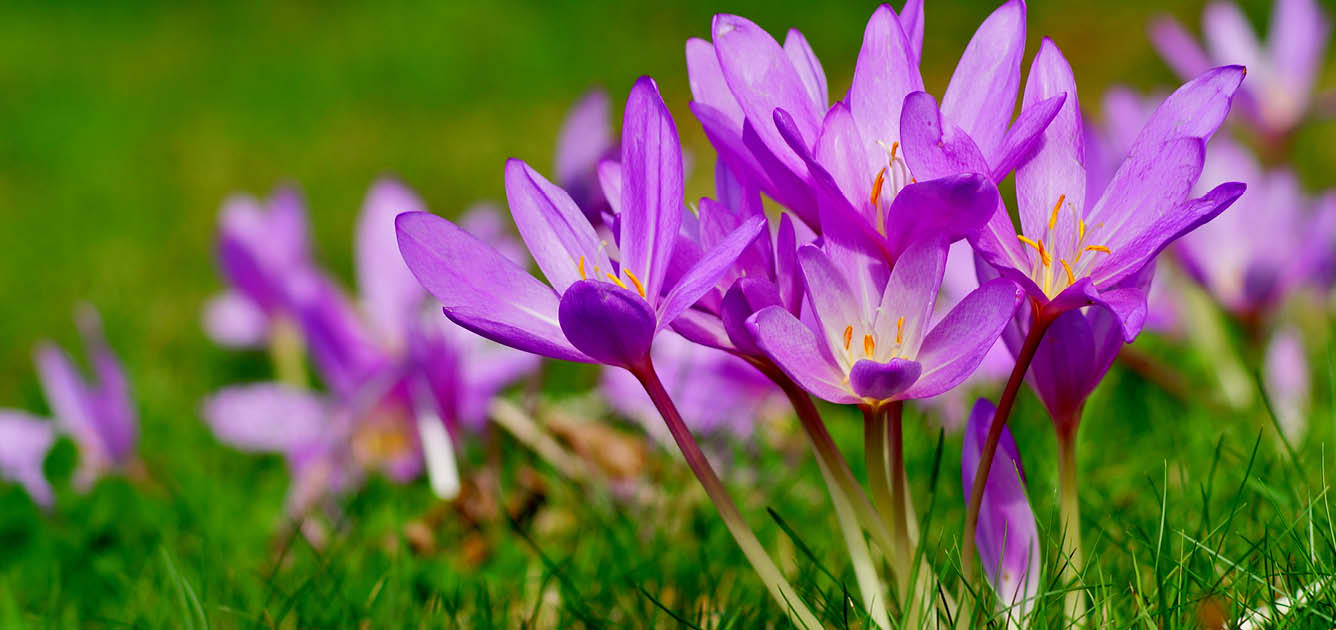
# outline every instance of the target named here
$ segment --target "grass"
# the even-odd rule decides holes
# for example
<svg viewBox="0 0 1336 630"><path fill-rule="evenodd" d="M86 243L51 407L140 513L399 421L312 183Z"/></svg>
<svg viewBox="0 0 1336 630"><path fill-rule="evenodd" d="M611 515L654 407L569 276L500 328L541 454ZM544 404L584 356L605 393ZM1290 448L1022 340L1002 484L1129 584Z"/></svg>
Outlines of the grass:
<svg viewBox="0 0 1336 630"><path fill-rule="evenodd" d="M275 542L288 475L279 459L243 456L218 444L199 420L198 401L220 385L268 377L264 356L229 353L209 345L198 328L200 304L220 286L211 259L215 213L225 195L295 180L307 193L319 258L344 279L350 278L352 224L366 186L383 171L399 174L441 214L452 215L477 199L501 199L500 163L515 154L546 168L563 111L588 85L605 85L618 99L640 73L657 77L697 163L691 190L708 191L709 150L688 112L682 41L707 34L710 14L723 9L750 16L775 33L799 25L822 57L835 92L847 84L868 9L750 2L669 6L409 3L380 6L252 3L219 7L139 3L13 3L0 8L0 294L9 296L0 335L0 406L45 410L30 358L38 338L73 344L72 305L83 299L97 304L134 383L142 422L143 475L106 479L85 495L62 485L57 510L42 514L16 487L0 487L0 627L555 627L673 626L746 629L784 623L688 472L672 455L656 451L643 478L661 497L647 504L564 479L503 433L492 433L463 454L480 502L525 507L518 515L438 505L422 483L401 487L376 479L342 505L326 546ZM1108 627L1195 627L1219 608L1228 620L1335 572L1327 445L1333 438L1330 388L1321 388L1310 436L1290 453L1275 440L1262 413L1226 413L1180 400L1117 368L1089 405L1080 447L1083 527L1093 608ZM757 443L731 445L727 479L749 521L820 615L833 627L863 627L854 581L814 464L794 425L766 429ZM1144 23L1161 6L1145 0L1106 6L1034 1L1030 16L1031 48L1043 33L1054 37L1072 60L1089 113L1098 111L1098 93L1115 81L1147 88L1173 80L1145 46ZM910 478L935 563L949 571L958 556L960 523L959 436L946 435L939 458L935 422L911 413L907 438ZM1045 576L1057 575L1056 450L1040 405L1027 392L1013 421L1030 477L1030 494L1048 544ZM930 6L924 70L929 88L940 94L956 57L992 2L962 1ZM1298 167L1310 189L1329 184L1336 126L1318 122L1297 140ZM1146 339L1148 351L1175 364L1207 396L1211 357L1185 356L1167 341ZM860 421L846 410L826 409L827 422L861 478ZM1329 628L1336 613L1331 587L1286 626ZM591 370L559 366L557 402L595 383ZM74 449L64 442L47 461L52 477L68 480ZM1050 579L1041 612L1051 620L1061 606L1060 587ZM1315 380L1330 384L1332 368L1323 360ZM1174 7L1187 20L1200 6ZM1266 3L1247 2L1256 17Z"/></svg>

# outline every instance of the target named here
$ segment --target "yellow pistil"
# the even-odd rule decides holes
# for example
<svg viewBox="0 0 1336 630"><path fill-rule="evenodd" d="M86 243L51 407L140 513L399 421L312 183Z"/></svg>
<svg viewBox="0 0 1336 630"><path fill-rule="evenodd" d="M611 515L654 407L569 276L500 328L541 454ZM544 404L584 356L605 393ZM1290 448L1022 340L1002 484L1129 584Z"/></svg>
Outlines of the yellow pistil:
<svg viewBox="0 0 1336 630"><path fill-rule="evenodd" d="M905 316L900 316L897 321L896 336L896 344L903 344L903 332L905 321Z"/></svg>
<svg viewBox="0 0 1336 630"><path fill-rule="evenodd" d="M605 274L607 278L625 290L627 288L625 284L616 276L610 273Z"/></svg>
<svg viewBox="0 0 1336 630"><path fill-rule="evenodd" d="M1058 201L1053 208L1048 224L1048 228L1051 232L1055 227L1057 218L1061 207L1065 200L1065 194L1061 194Z"/></svg>
<svg viewBox="0 0 1336 630"><path fill-rule="evenodd" d="M884 183L886 171L886 167L883 167L877 174L874 180L870 198L870 204L875 208L878 203Z"/></svg>
<svg viewBox="0 0 1336 630"><path fill-rule="evenodd" d="M581 255L579 260L578 267L579 273L582 280L586 280L585 260L585 256Z"/></svg>
<svg viewBox="0 0 1336 630"><path fill-rule="evenodd" d="M847 352L850 348L852 337L853 330L852 326L847 326L843 334L843 342L844 348Z"/></svg>
<svg viewBox="0 0 1336 630"><path fill-rule="evenodd" d="M872 358L875 348L875 341L871 334L864 335L863 343L863 347L865 354L868 358Z"/></svg>
<svg viewBox="0 0 1336 630"><path fill-rule="evenodd" d="M1058 259L1064 269L1065 270L1069 285L1075 283L1075 277L1071 268L1065 260L1066 259Z"/></svg>
<svg viewBox="0 0 1336 630"><path fill-rule="evenodd" d="M646 293L643 285L639 279L628 269L625 272L627 276L636 288L637 291L642 298L646 297Z"/></svg>

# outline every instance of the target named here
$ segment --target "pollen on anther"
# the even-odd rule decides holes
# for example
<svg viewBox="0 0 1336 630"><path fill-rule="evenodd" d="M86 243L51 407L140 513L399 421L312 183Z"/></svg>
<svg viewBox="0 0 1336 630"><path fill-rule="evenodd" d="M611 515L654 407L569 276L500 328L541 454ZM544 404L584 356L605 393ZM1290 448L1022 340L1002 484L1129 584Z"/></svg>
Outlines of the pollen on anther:
<svg viewBox="0 0 1336 630"><path fill-rule="evenodd" d="M629 269L625 269L625 273L636 288L637 291L642 298L646 297L645 288L639 279L629 270Z"/></svg>
<svg viewBox="0 0 1336 630"><path fill-rule="evenodd" d="M864 335L863 343L863 347L865 354L868 358L872 358L875 350L875 341L871 334Z"/></svg>
<svg viewBox="0 0 1336 630"><path fill-rule="evenodd" d="M1084 251L1091 251L1098 252L1106 254L1111 254L1111 251L1108 247L1100 245L1089 245L1084 248Z"/></svg>
<svg viewBox="0 0 1336 630"><path fill-rule="evenodd" d="M903 332L905 321L905 316L900 316L897 321L896 330L896 344L903 344Z"/></svg>
<svg viewBox="0 0 1336 630"><path fill-rule="evenodd" d="M884 183L886 171L886 167L883 167L877 174L874 180L869 202L872 206L876 206L881 195L881 193Z"/></svg>
<svg viewBox="0 0 1336 630"><path fill-rule="evenodd" d="M852 326L847 326L843 334L843 345L845 350L848 351L850 348L852 338L853 330Z"/></svg>
<svg viewBox="0 0 1336 630"><path fill-rule="evenodd" d="M1061 207L1065 200L1065 194L1061 194L1057 202L1053 208L1048 224L1048 228L1051 232L1055 227L1057 218Z"/></svg>
<svg viewBox="0 0 1336 630"><path fill-rule="evenodd" d="M605 276L620 287L626 289L626 285L616 276L608 272Z"/></svg>
<svg viewBox="0 0 1336 630"><path fill-rule="evenodd" d="M1064 259L1058 259L1064 269L1065 270L1069 285L1075 283L1075 278L1072 269Z"/></svg>
<svg viewBox="0 0 1336 630"><path fill-rule="evenodd" d="M586 275L585 262L585 256L581 255L579 259L578 268L580 276L583 281L587 279Z"/></svg>
<svg viewBox="0 0 1336 630"><path fill-rule="evenodd" d="M893 141L890 152L890 160L893 162L896 158L897 152L899 145L899 141Z"/></svg>

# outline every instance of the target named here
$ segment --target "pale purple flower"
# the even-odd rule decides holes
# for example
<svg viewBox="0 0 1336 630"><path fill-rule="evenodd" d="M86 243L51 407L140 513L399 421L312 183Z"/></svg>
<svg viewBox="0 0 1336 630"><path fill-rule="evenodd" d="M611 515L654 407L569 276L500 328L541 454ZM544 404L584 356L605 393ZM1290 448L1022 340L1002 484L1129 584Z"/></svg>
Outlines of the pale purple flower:
<svg viewBox="0 0 1336 630"><path fill-rule="evenodd" d="M53 502L53 492L45 476L43 467L45 458L55 440L55 428L53 423L18 410L0 409L0 479L18 484L23 487L36 504L49 508Z"/></svg>
<svg viewBox="0 0 1336 630"><path fill-rule="evenodd" d="M217 262L229 288L205 304L204 329L216 343L233 347L254 347L266 343L274 320L287 315L284 282L287 273L311 269L309 237L303 200L294 188L280 188L267 203L242 194L225 200L220 218Z"/></svg>
<svg viewBox="0 0 1336 630"><path fill-rule="evenodd" d="M653 362L667 391L677 405L687 424L695 433L747 438L761 418L781 416L788 406L781 391L760 372L743 360L724 351L694 343L677 334L668 333L660 336L651 352ZM603 370L601 393L614 410L637 422L662 443L671 444L672 440L653 403L640 384L628 371Z"/></svg>
<svg viewBox="0 0 1336 630"><path fill-rule="evenodd" d="M1025 627L1024 623L1035 606L1040 586L1042 565L1036 521L1026 494L1026 479L1018 448L1009 428L1003 426L997 454L988 473L979 513L979 523L975 538L983 574L998 597L998 608L1008 620L1008 627ZM967 505L981 456L982 446L996 410L988 399L979 399L976 403L967 423L962 453L962 480Z"/></svg>
<svg viewBox="0 0 1336 630"><path fill-rule="evenodd" d="M42 471L42 463L57 433L68 434L79 450L79 461L74 480L76 487L86 490L102 475L125 467L134 459L137 436L137 418L124 370L106 342L98 313L90 306L81 306L76 313L76 322L83 338L91 369L91 379L86 378L67 352L47 341L39 345L35 358L39 379L54 420L49 423L19 410L0 410L0 476L23 484L35 501L44 506L50 506L52 495Z"/></svg>
<svg viewBox="0 0 1336 630"><path fill-rule="evenodd" d="M1213 218L1243 193L1243 184L1225 183L1196 199L1187 198L1200 173L1206 142L1228 113L1230 98L1245 73L1238 65L1211 70L1177 90L1156 111L1143 128L1107 188L1098 196L1087 190L1083 125L1072 71L1055 44L1045 38L1032 65L1023 99L1026 104L1045 102L1059 94L1068 96L1056 116L1043 132L1042 147L1015 172L1021 229L1018 235L1004 207L999 208L975 244L977 252L1006 277L1020 284L1049 319L1071 309L1097 303L1117 313L1126 339L1136 338L1146 318L1146 288L1129 284L1169 243ZM908 160L914 172L926 175L960 172L962 164L974 164L975 172L986 172L987 164L964 135L932 134L924 137L906 136Z"/></svg>
<svg viewBox="0 0 1336 630"><path fill-rule="evenodd" d="M669 276L683 218L682 156L675 126L654 82L646 76L636 82L627 101L616 184L619 194L619 239L615 246L602 240L566 192L549 182L522 161L512 159L506 165L506 186L511 213L526 244L550 284L542 283L452 222L426 213L407 213L397 219L399 246L406 263L426 289L444 304L446 315L465 328L511 347L558 359L602 363L635 369L645 368L653 337L710 290L764 226L764 219L753 217L731 232L687 270Z"/></svg>
<svg viewBox="0 0 1336 630"><path fill-rule="evenodd" d="M485 424L487 402L503 387L536 368L536 358L506 350L466 332L431 314L437 308L408 270L398 252L393 221L400 212L424 210L421 200L401 184L388 179L375 183L367 198L356 232L356 272L363 299L361 314L329 278L314 270L284 274L282 299L296 322L329 393L312 392L277 383L262 383L225 388L205 402L204 415L221 440L245 450L285 454L294 473L294 486L289 497L289 512L300 513L319 497L337 493L359 482L365 470L378 469L396 481L408 481L421 474L425 441L443 427L456 433L462 428L477 431ZM470 213L464 221L518 257L499 230L499 224L485 209Z"/></svg>
<svg viewBox="0 0 1336 630"><path fill-rule="evenodd" d="M1293 441L1302 438L1308 426L1308 416L1311 400L1311 381L1309 368L1301 333L1292 327L1285 327L1275 333L1266 349L1263 361L1263 384L1277 421L1286 438Z"/></svg>
<svg viewBox="0 0 1336 630"><path fill-rule="evenodd" d="M970 294L935 326L930 326L948 252L947 240L937 235L910 245L899 257L887 275L877 254L844 252L839 259L815 245L804 245L798 254L812 315L804 322L778 305L763 309L748 321L762 348L787 375L812 394L835 403L876 405L884 402L936 396L952 388L969 376L998 338L1022 295L1014 284L1002 279L991 281ZM879 285L859 286L860 278L885 278ZM978 178L965 177L960 185L979 187Z"/></svg>
<svg viewBox="0 0 1336 630"><path fill-rule="evenodd" d="M1211 66L1238 64L1248 67L1249 77L1241 91L1240 112L1247 117L1247 121L1267 138L1283 137L1300 124L1312 104L1315 84L1326 51L1331 25L1326 14L1316 0L1275 0L1267 42L1262 42L1236 3L1217 1L1208 5L1203 15L1205 49L1174 19L1166 16L1153 23L1150 33L1152 41L1170 67L1186 80L1208 70Z"/></svg>
<svg viewBox="0 0 1336 630"><path fill-rule="evenodd" d="M1328 204L1320 208L1302 192L1297 176L1285 167L1265 172L1250 152L1225 138L1214 141L1200 180L1205 183L1231 180L1248 181L1250 190L1232 209L1181 240L1177 248L1180 258L1192 277L1208 289L1221 304L1233 314L1244 318L1265 314L1285 299L1291 291L1309 282L1331 254L1330 248L1336 234L1336 217L1319 214L1336 212L1336 206Z"/></svg>

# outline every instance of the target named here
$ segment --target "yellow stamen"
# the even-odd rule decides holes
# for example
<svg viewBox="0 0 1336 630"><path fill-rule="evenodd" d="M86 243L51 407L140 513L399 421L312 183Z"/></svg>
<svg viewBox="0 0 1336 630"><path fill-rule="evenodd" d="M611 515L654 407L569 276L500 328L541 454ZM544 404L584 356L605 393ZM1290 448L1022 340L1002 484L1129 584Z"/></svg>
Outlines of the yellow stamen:
<svg viewBox="0 0 1336 630"><path fill-rule="evenodd" d="M1054 229L1058 215L1060 209L1065 200L1065 194L1061 194L1052 211L1050 219L1048 223L1048 228L1050 231Z"/></svg>
<svg viewBox="0 0 1336 630"><path fill-rule="evenodd" d="M853 330L852 326L847 326L843 334L843 342L844 348L847 352L850 348Z"/></svg>
<svg viewBox="0 0 1336 630"><path fill-rule="evenodd" d="M586 280L585 258L582 254L579 260L578 267L580 276L582 280Z"/></svg>
<svg viewBox="0 0 1336 630"><path fill-rule="evenodd" d="M1066 273L1069 284L1075 284L1075 278L1072 269L1064 259L1058 259L1064 269Z"/></svg>
<svg viewBox="0 0 1336 630"><path fill-rule="evenodd" d="M1037 251L1041 251L1040 245L1035 241L1023 235L1018 234L1017 237L1022 243L1029 246L1033 248Z"/></svg>
<svg viewBox="0 0 1336 630"><path fill-rule="evenodd" d="M869 334L864 336L863 343L865 355L869 358L872 358L875 348L875 341L872 336Z"/></svg>
<svg viewBox="0 0 1336 630"><path fill-rule="evenodd" d="M610 273L605 274L607 278L625 290L627 288L625 284L616 276Z"/></svg>
<svg viewBox="0 0 1336 630"><path fill-rule="evenodd" d="M1111 254L1111 251L1108 247L1099 245L1090 245L1085 247L1083 251L1091 251L1103 253L1107 254Z"/></svg>
<svg viewBox="0 0 1336 630"><path fill-rule="evenodd" d="M899 144L898 141L893 141L890 152L890 161L894 162L895 161L898 148Z"/></svg>
<svg viewBox="0 0 1336 630"><path fill-rule="evenodd" d="M643 285L639 279L628 269L624 271L636 288L637 291L642 298L646 297L646 293Z"/></svg>
<svg viewBox="0 0 1336 630"><path fill-rule="evenodd" d="M896 344L903 344L903 332L905 321L905 316L900 316L897 321L896 336Z"/></svg>
<svg viewBox="0 0 1336 630"><path fill-rule="evenodd" d="M870 204L876 208L884 183L886 167L883 167L877 174L874 180L873 186L870 197Z"/></svg>
<svg viewBox="0 0 1336 630"><path fill-rule="evenodd" d="M1085 233L1086 229L1086 225L1083 220L1078 220L1078 240L1083 240Z"/></svg>
<svg viewBox="0 0 1336 630"><path fill-rule="evenodd" d="M1045 248L1044 243L1042 240L1038 242L1038 247L1042 262L1045 267L1051 266L1051 258Z"/></svg>

